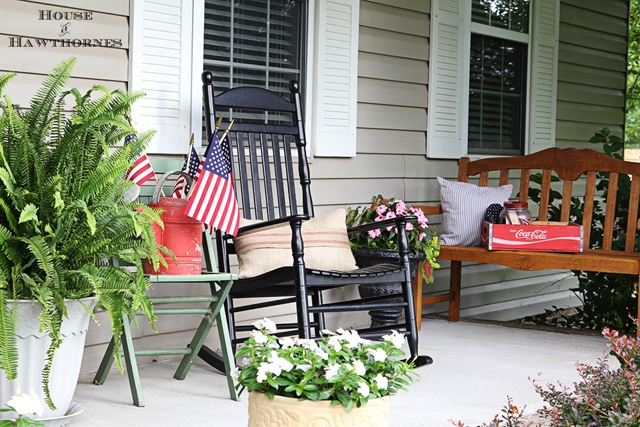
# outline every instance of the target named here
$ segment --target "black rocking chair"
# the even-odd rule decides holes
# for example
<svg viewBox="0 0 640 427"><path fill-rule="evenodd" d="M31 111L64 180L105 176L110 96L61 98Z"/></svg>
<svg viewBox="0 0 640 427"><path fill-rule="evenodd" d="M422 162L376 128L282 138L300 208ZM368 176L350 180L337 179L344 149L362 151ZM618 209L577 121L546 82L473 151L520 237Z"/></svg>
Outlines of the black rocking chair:
<svg viewBox="0 0 640 427"><path fill-rule="evenodd" d="M206 131L210 141L215 130L216 118L224 117L218 133L223 134L229 125L229 119L233 117L234 122L226 138L221 141L221 149L230 153L237 200L243 219L254 220L241 225L238 235L242 236L260 230L270 230L279 225L292 236L286 242L286 253L281 266L251 277L240 278L234 282L226 301L230 332L233 346L243 342L253 325L237 321L238 313L244 318L261 317L248 311L284 304L295 304L296 322L278 324L279 335L297 335L304 338L317 338L325 326L325 313L377 310L388 308L402 308L405 317L398 325L359 329L360 336L371 339L377 339L394 329L407 336L410 357L418 367L432 362L430 356L418 356L418 340L408 256L408 244L405 232L406 223L415 218L401 217L348 230L348 234L395 225L398 230L399 263L388 263L347 271L322 270L305 265L306 248L303 224L314 217L299 88L296 81L290 82L291 102L265 88L241 87L231 89L214 96L212 72L207 71L202 74L203 83ZM400 281L403 293L348 301L324 303L322 291L361 284L385 284ZM217 230L216 243L220 272L231 272L231 256L236 254L233 237Z"/></svg>

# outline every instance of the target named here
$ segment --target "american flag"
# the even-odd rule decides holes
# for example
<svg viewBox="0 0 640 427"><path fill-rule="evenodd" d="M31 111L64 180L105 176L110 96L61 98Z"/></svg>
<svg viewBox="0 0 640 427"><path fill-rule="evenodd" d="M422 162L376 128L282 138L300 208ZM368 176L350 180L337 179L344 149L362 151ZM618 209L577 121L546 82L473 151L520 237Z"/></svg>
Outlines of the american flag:
<svg viewBox="0 0 640 427"><path fill-rule="evenodd" d="M185 159L185 162L182 168L182 172L186 173L193 179L194 179L198 171L200 164L200 160L194 146L192 144L189 159ZM171 196L176 198L180 198L184 199L188 193L191 186L187 181L185 177L181 174L177 180L172 192Z"/></svg>
<svg viewBox="0 0 640 427"><path fill-rule="evenodd" d="M137 185L141 185L150 179L155 177L155 172L146 153L137 159L127 173L126 179L131 181ZM131 142L136 138L136 134L131 134L127 136L126 135L124 143L126 144Z"/></svg>
<svg viewBox="0 0 640 427"><path fill-rule="evenodd" d="M235 236L239 228L240 216L233 184L233 179L228 151L221 149L217 133L214 132L205 160L188 200L186 208L186 215L204 223L211 227L215 228Z"/></svg>

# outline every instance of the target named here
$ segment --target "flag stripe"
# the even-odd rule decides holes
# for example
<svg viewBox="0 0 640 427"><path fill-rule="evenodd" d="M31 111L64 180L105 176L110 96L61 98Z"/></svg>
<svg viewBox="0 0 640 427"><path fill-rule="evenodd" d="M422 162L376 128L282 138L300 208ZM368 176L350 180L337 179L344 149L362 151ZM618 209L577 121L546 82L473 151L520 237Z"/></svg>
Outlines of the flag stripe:
<svg viewBox="0 0 640 427"><path fill-rule="evenodd" d="M143 154L142 156L135 161L133 165L128 172L126 179L131 181L138 185L141 185L150 179L154 178L155 173L147 155Z"/></svg>

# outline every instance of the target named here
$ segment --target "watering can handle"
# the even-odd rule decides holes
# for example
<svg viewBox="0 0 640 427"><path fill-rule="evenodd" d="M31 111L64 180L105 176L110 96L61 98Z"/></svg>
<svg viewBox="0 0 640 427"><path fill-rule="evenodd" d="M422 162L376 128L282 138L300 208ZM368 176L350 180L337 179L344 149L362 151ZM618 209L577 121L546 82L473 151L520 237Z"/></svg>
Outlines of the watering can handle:
<svg viewBox="0 0 640 427"><path fill-rule="evenodd" d="M152 204L158 204L163 185L169 176L176 174L182 175L186 180L189 185L192 185L193 180L186 172L178 170L172 170L164 173L158 181L154 190L152 200Z"/></svg>

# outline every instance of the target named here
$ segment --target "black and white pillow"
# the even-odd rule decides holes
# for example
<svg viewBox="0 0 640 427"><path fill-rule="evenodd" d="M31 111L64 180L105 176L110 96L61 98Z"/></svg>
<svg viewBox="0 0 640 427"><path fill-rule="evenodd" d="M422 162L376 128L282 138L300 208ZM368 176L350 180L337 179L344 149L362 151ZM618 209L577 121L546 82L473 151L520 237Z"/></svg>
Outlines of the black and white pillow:
<svg viewBox="0 0 640 427"><path fill-rule="evenodd" d="M510 198L513 188L511 184L495 187L481 187L473 184L455 181L449 181L441 177L436 177L440 188L440 195L443 212L440 239L441 245L458 246L481 246L481 225L485 211L489 205L496 203L502 204Z"/></svg>

